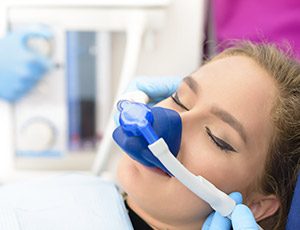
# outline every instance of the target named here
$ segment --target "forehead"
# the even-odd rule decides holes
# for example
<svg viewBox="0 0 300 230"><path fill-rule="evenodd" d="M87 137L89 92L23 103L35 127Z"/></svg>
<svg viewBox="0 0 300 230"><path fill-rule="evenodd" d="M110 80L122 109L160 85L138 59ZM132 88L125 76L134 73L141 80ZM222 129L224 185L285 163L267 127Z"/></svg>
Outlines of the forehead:
<svg viewBox="0 0 300 230"><path fill-rule="evenodd" d="M247 130L250 135L270 135L270 130L272 130L271 119L270 115L277 90L273 79L268 73L251 59L244 56L233 56L215 60L203 66L191 76L196 80L200 87L198 98L199 102L204 101L207 106L216 105L229 112L240 121Z"/></svg>
<svg viewBox="0 0 300 230"><path fill-rule="evenodd" d="M272 102L276 94L275 81L266 71L250 58L243 56L232 56L212 61L202 67L192 75L201 87L203 93L205 92L210 94L212 92L217 93L216 96L223 96L228 99L228 95L231 99L227 102L238 102L243 103L246 101L250 102L253 101L253 106L262 106L262 104L269 104L266 102ZM231 97L235 95L244 97Z"/></svg>

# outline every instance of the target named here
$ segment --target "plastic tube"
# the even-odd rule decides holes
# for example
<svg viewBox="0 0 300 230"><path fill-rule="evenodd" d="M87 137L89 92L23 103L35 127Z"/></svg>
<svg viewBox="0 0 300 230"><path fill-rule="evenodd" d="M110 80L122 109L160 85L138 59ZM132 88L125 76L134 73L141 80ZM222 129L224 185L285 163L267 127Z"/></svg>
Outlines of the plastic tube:
<svg viewBox="0 0 300 230"><path fill-rule="evenodd" d="M217 188L211 183L204 178L200 176L196 176L189 171L173 156L164 140L161 138L148 146L151 151L171 173L183 184L188 188L195 194L200 198L207 202L214 210L218 212L223 216L225 216L231 219L231 215L237 203L229 196ZM260 230L264 229L257 224L257 228Z"/></svg>
<svg viewBox="0 0 300 230"><path fill-rule="evenodd" d="M200 176L196 176L186 169L171 153L167 145L164 140L160 138L159 140L152 144L148 146L151 151L161 162L177 179L187 187L200 198L209 203L212 208L217 211L223 216L227 216L231 214L236 204L235 201L226 194L217 188L211 183L202 177Z"/></svg>

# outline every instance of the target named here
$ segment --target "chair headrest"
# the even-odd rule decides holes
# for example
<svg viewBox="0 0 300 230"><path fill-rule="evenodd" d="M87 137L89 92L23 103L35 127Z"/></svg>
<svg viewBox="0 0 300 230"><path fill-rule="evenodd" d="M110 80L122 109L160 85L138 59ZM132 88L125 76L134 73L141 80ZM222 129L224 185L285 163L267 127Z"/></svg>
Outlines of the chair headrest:
<svg viewBox="0 0 300 230"><path fill-rule="evenodd" d="M286 226L286 230L289 230L300 229L300 173L299 173L292 201L290 210L288 216L287 224Z"/></svg>

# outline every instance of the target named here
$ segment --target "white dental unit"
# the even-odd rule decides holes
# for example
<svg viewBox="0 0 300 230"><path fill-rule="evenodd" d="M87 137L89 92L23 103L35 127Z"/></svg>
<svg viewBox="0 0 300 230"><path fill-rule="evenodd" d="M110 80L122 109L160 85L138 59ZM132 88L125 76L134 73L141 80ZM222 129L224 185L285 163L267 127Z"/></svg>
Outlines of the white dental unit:
<svg viewBox="0 0 300 230"><path fill-rule="evenodd" d="M67 60L68 53L66 49L69 32L94 33L95 47L93 52L97 53L98 48L100 57L91 56L97 67L94 81L97 88L95 98L96 108L101 106L101 111L96 111L97 120L96 125L98 134L105 129L114 95L119 94L136 74L142 49L150 50L155 44L155 34L161 32L168 23L169 31L165 31L172 37L181 31L172 31L175 27L171 13L167 22L168 9L172 6L172 2L168 0L158 1L107 1L103 0L75 1L64 1L56 2L44 0L40 1L19 0L0 2L1 17L0 22L1 36L5 35L9 30L21 29L26 26L41 24L48 26L54 33L53 40L42 43L33 41L32 46L36 45L51 56L57 66L31 93L19 102L13 106L1 101L0 123L2 128L0 132L1 141L0 146L0 169L1 181L5 181L16 176L17 168L40 170L45 169L55 170L60 169L89 169L95 157L95 149L69 150L68 104L68 82L66 78L68 65ZM118 51L110 50L112 45L111 33L125 33L126 47L118 46L125 51L117 74L112 71L115 66L112 62L113 56ZM198 49L192 52L196 55L194 61L185 66L185 70L179 71L174 68L174 73L183 73L197 66L200 54ZM185 1L177 1L172 10L179 10L183 5ZM167 36L162 35L162 45L170 43ZM170 72L171 67L161 67L162 74ZM146 63L151 56L144 53L142 62ZM173 54L161 54L160 57L167 60ZM196 47L181 47L182 50L188 50ZM194 36L197 43L199 48L199 36ZM144 64L151 72L153 68ZM110 78L113 74L118 76L114 79ZM191 27L196 28L200 21ZM106 143L104 138L100 143ZM114 82L118 82L118 88ZM181 42L180 37L177 42Z"/></svg>
<svg viewBox="0 0 300 230"><path fill-rule="evenodd" d="M38 24L47 25L55 34L51 41L32 41L31 45L49 54L57 67L49 73L31 93L14 105L10 105L5 102L0 101L0 139L0 182L18 178L37 170L89 170L95 158L93 172L99 174L104 171L105 166L109 160L107 154L112 148L106 136L102 138L103 130L108 130L112 123L107 125L110 111L114 97L122 92L130 80L139 73L157 75L185 74L199 65L201 54L200 44L203 38L200 31L204 24L204 17L198 12L204 12L204 1L187 3L182 0L98 0L76 1L65 0L57 2L46 0L14 0L0 2L0 35L4 36L9 30L15 30ZM77 148L76 135L70 136L70 115L74 114L70 108L74 84L70 83L69 55L75 54L67 47L77 42L85 44L86 56L93 64L94 71L82 74L91 76L90 80L96 88L91 89L91 84L83 89L83 93L92 91L92 99L87 106L91 105L94 114L90 115L95 121L95 129L91 131L94 139L79 143L83 148ZM190 59L188 63L181 63L183 59L175 54L186 52ZM113 37L112 33L125 33L125 43L123 47L119 37ZM187 10L191 13L185 17L178 17L181 10ZM79 63L82 72L86 66L76 60L72 60L75 65ZM79 78L76 83L88 82L88 80ZM198 22L187 28L186 24L191 22ZM101 139L100 145L95 143ZM113 57L117 53L118 58Z"/></svg>
<svg viewBox="0 0 300 230"><path fill-rule="evenodd" d="M2 128L0 132L0 178L2 182L17 176L18 169L51 170L66 169L88 169L94 160L92 172L97 175L102 175L108 164L112 149L112 143L111 134L115 127L113 118L114 112L109 113L115 98L119 98L126 87L136 74L139 62L140 52L144 43L151 49L153 42L154 31L162 30L167 22L167 10L170 6L171 0L140 1L136 0L114 0L63 1L56 3L50 1L18 1L0 3L0 19L1 37L9 31L17 30L38 24L42 24L49 27L55 36L49 41L30 41L29 45L50 56L56 66L31 93L19 102L13 105L9 105L4 102L0 102L0 124ZM235 205L234 201L203 178L194 176L178 163L161 139L149 147L154 154L175 177L224 216L229 216ZM112 32L124 32L126 36L125 48L121 71L117 80L116 93L112 93L113 86L112 71ZM30 192L23 194L25 201L32 197L34 201L37 196L32 196ZM60 183L64 184L77 181L77 177L69 179ZM122 216L120 228L129 220ZM10 187L1 194L11 196ZM107 194L119 193L107 187ZM82 203L86 204L92 201L83 199ZM66 194L73 192L66 187ZM78 190L82 189L79 184L75 184ZM59 205L68 208L68 203ZM57 185L56 181L54 187L49 187L50 191ZM75 206L74 210L81 210ZM83 213L76 213L79 217ZM85 121L91 121L88 125ZM83 184L87 179L83 178Z"/></svg>

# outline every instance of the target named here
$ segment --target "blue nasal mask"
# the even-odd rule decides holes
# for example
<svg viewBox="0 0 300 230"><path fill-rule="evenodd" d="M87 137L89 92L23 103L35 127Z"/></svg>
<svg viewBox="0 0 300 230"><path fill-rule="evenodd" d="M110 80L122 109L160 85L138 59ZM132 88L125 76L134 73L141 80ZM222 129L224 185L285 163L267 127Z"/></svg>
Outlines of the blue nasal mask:
<svg viewBox="0 0 300 230"><path fill-rule="evenodd" d="M113 137L116 142L130 157L144 165L150 167L156 167L161 169L170 175L175 177L185 186L200 198L208 203L213 209L217 211L223 216L231 217L230 216L236 204L234 200L203 177L199 175L195 175L186 168L176 158L180 147L181 141L182 123L179 114L175 111L158 107L151 108L144 104L122 100L118 104L118 109L120 113L119 121L120 125L113 133Z"/></svg>
<svg viewBox="0 0 300 230"><path fill-rule="evenodd" d="M113 138L115 141L130 157L144 165L150 167L156 167L171 175L164 165L157 159L149 149L148 145L153 143L160 138L163 138L168 146L172 154L176 157L180 148L182 128L182 124L180 115L176 111L159 107L150 107L142 103L130 102L126 100L123 100L118 102L118 109L120 113L119 119L120 125L113 133Z"/></svg>

